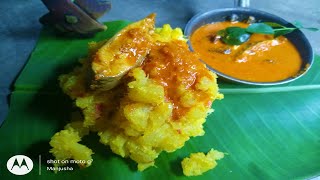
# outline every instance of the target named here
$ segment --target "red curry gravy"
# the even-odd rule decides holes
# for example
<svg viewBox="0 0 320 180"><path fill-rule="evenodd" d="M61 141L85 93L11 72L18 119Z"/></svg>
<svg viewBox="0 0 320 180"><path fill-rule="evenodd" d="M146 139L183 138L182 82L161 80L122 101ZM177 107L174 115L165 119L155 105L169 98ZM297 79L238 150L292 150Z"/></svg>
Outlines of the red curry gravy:
<svg viewBox="0 0 320 180"><path fill-rule="evenodd" d="M293 77L299 73L302 62L302 60L298 52L292 43L286 38L282 36L275 38L271 35L253 34L248 41L238 46L228 45L215 38L216 33L220 30L233 26L246 28L249 24L241 22L225 22L219 22L202 26L193 33L190 39L194 51L198 53L201 59L207 64L216 70L220 72L238 79L256 82L271 82L283 80L289 77Z"/></svg>
<svg viewBox="0 0 320 180"><path fill-rule="evenodd" d="M179 41L172 41L167 43L158 43L152 47L152 49L147 57L144 62L143 68L146 73L152 79L161 84L164 88L167 100L173 102L173 119L176 120L180 118L188 112L190 108L183 105L177 92L182 91L178 89L190 90L194 91L195 97L198 101L210 107L212 102L210 97L203 91L196 90L195 85L202 77L206 77L212 80L212 77L209 73L204 64L198 61L198 56L190 51L186 43Z"/></svg>

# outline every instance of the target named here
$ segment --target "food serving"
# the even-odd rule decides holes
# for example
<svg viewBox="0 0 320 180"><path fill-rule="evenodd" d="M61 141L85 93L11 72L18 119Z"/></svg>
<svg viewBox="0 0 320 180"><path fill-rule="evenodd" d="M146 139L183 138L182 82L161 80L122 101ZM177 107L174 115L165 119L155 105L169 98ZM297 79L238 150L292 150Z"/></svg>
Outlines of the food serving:
<svg viewBox="0 0 320 180"><path fill-rule="evenodd" d="M202 174L207 171L216 167L217 163L216 161L221 159L225 156L224 155L223 153L213 149L211 149L206 155L203 153L202 152L194 153L191 154L190 157L184 158L182 162L181 161L183 172L186 176L197 176Z"/></svg>
<svg viewBox="0 0 320 180"><path fill-rule="evenodd" d="M123 29L108 41L90 43L88 57L81 60L81 66L77 67L71 72L60 76L60 85L64 92L74 100L77 107L81 110L82 116L67 124L64 129L53 136L50 142L52 148L50 152L59 160L69 159L82 160L88 160L92 159L93 150L84 145L79 143L83 137L91 132L99 134L101 144L109 146L112 151L122 157L128 157L137 162L140 171L155 165L155 160L162 151L172 152L184 146L185 142L191 137L204 135L203 125L208 114L212 113L211 104L216 100L224 97L219 93L215 74L210 71L199 60L198 56L190 51L180 28L173 29L168 25L164 25L163 28L154 28L155 15L153 14L144 19L131 24ZM82 163L80 167L87 167L92 164ZM56 164L61 167L64 164Z"/></svg>
<svg viewBox="0 0 320 180"><path fill-rule="evenodd" d="M299 74L302 64L302 59L298 51L295 47L286 37L282 36L275 37L275 35L266 33L253 33L249 39L249 33L246 33L244 28L250 27L250 24L245 22L237 22L225 21L205 25L197 29L191 36L190 41L195 52L199 53L200 58L207 64L218 71L225 74L241 80L256 82L271 82L280 81ZM231 36L236 35L243 32L241 30L245 31L238 41L231 41ZM224 38L222 30L227 30L227 32L237 31Z"/></svg>

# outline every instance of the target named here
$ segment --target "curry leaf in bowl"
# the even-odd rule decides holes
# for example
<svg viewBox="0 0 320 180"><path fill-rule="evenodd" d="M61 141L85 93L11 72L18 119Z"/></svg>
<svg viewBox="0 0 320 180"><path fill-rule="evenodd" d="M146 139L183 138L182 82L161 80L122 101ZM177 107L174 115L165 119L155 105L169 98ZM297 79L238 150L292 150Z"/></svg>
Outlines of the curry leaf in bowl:
<svg viewBox="0 0 320 180"><path fill-rule="evenodd" d="M294 31L296 28L280 28L282 29L278 29L274 30L274 37L277 37L288 34Z"/></svg>
<svg viewBox="0 0 320 180"><path fill-rule="evenodd" d="M306 27L302 26L302 24L298 22L295 23L295 27L286 27L277 23L271 22L265 22L261 23L254 23L250 24L247 28L235 27L229 27L225 29L221 30L217 33L221 38L224 43L231 45L239 45L249 40L251 34L261 34L274 35L274 38L291 33L292 32L297 29L304 29L316 32L316 31L320 30L318 28L310 27Z"/></svg>
<svg viewBox="0 0 320 180"><path fill-rule="evenodd" d="M315 32L318 31L319 31L319 29L314 27L304 27L301 22L297 21L296 21L292 24L294 24L294 26L300 29L304 29Z"/></svg>
<svg viewBox="0 0 320 180"><path fill-rule="evenodd" d="M272 27L264 23L254 23L250 25L246 28L246 31L250 33L265 34L274 34L274 31Z"/></svg>
<svg viewBox="0 0 320 180"><path fill-rule="evenodd" d="M286 27L278 23L272 22L263 22L263 23L268 25L272 27L273 28L284 28Z"/></svg>
<svg viewBox="0 0 320 180"><path fill-rule="evenodd" d="M221 30L217 33L220 37L221 36L223 42L227 44L234 45L239 45L249 40L250 36L251 36L246 30L246 29L238 27L229 27L223 30Z"/></svg>

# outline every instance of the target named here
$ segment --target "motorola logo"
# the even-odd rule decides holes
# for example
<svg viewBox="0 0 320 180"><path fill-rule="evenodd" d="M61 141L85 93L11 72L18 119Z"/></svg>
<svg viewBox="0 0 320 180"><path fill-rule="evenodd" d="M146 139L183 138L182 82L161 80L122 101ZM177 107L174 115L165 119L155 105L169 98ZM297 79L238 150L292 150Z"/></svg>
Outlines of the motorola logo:
<svg viewBox="0 0 320 180"><path fill-rule="evenodd" d="M7 161L7 168L12 174L19 175L24 175L29 173L33 168L33 161L28 157L24 155L16 155L12 157Z"/></svg>

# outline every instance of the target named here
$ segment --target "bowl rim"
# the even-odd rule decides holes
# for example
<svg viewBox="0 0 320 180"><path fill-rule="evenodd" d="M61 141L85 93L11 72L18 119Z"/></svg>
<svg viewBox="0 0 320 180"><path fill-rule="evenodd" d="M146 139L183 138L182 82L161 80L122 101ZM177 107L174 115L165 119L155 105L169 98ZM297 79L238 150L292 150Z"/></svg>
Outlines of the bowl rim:
<svg viewBox="0 0 320 180"><path fill-rule="evenodd" d="M223 79L231 81L235 83L241 84L252 85L264 86L275 85L279 85L291 82L298 79L307 73L310 69L314 61L314 54L313 49L309 41L303 32L299 29L296 30L307 45L307 47L306 48L310 57L308 60L311 62L306 67L302 67L303 69L298 72L296 76L290 77L287 78L279 81L265 82L257 82L244 80L236 78L221 72L213 68L205 62L204 61L200 59L200 61L204 63L207 67L209 69L215 73ZM293 24L286 20L276 15L263 11L251 8L237 7L233 8L223 8L215 9L207 11L203 11L198 13L189 20L184 29L184 35L188 37L188 44L191 51L194 51L190 42L190 40L189 36L193 33L192 29L193 27L193 23L198 20L198 21L202 19L202 17L210 16L213 13L226 12L230 12L237 11L249 13L258 13L262 15L270 16L288 24L293 26ZM301 57L301 52L297 49L300 55Z"/></svg>

